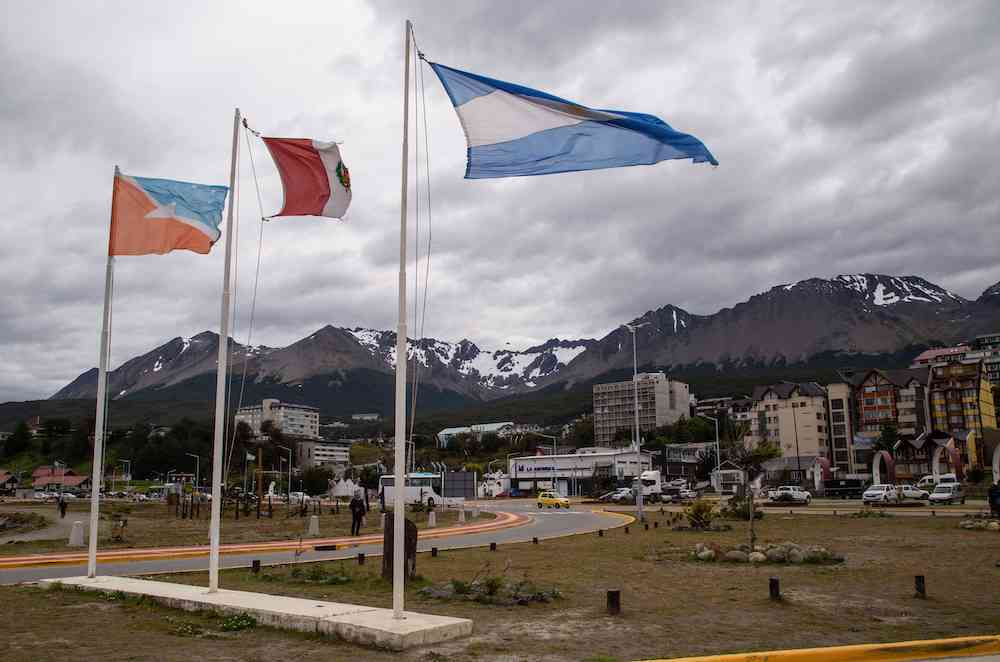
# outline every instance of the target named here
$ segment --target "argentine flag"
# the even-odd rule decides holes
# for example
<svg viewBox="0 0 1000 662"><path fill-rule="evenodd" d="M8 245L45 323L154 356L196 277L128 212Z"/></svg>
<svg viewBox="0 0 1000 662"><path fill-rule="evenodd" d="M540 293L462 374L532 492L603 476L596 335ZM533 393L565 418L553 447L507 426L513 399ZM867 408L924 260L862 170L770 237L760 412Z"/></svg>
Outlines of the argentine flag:
<svg viewBox="0 0 1000 662"><path fill-rule="evenodd" d="M592 109L534 89L431 63L455 108L467 138L468 156L466 179L540 175L573 171L653 164L664 160L690 158L695 163L719 164L704 144L694 136L676 131L657 116L624 111Z"/></svg>

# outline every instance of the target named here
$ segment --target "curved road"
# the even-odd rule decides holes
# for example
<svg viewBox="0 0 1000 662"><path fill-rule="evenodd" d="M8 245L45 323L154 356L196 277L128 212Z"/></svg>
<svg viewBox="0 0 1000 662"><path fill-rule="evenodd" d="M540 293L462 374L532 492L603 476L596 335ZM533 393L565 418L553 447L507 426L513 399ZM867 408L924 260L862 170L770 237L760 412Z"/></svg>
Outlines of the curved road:
<svg viewBox="0 0 1000 662"><path fill-rule="evenodd" d="M575 505L569 510L537 509L534 500L479 503L480 510L495 512L499 518L516 520L510 527L483 531L483 522L466 524L469 531L426 538L423 529L417 543L418 552L430 551L432 547L444 550L486 546L493 542L505 544L572 535L623 526L632 519L626 515L599 511L588 505ZM135 558L164 552L134 548L120 551L129 558L98 560L98 573L104 575L131 575L208 570L207 552L196 550L187 551L187 556L172 556L173 551L165 558ZM79 576L86 573L85 555L80 561L38 565L14 565L0 556L0 584L12 584L50 578ZM254 559L259 559L264 566L296 562L296 550L288 548L288 542L275 542L280 551L266 551L266 544L250 552L223 553L220 562L222 568L248 567ZM373 542L338 544L335 551L301 551L298 562L349 558L363 552L368 556L381 555L381 541ZM316 540L303 540L304 545L316 544ZM186 552L177 548L170 548L181 555ZM434 533L446 534L447 529L440 529Z"/></svg>

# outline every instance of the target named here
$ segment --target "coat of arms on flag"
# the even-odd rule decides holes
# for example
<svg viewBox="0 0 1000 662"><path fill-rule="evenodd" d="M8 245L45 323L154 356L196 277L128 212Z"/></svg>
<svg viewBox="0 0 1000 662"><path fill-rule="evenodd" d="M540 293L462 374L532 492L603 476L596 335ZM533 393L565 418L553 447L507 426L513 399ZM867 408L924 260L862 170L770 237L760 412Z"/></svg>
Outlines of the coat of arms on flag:
<svg viewBox="0 0 1000 662"><path fill-rule="evenodd" d="M335 218L342 218L351 203L350 174L341 157L339 147L336 142L323 142L309 139L262 137L279 171L284 193L284 202L282 208L275 216L319 216Z"/></svg>

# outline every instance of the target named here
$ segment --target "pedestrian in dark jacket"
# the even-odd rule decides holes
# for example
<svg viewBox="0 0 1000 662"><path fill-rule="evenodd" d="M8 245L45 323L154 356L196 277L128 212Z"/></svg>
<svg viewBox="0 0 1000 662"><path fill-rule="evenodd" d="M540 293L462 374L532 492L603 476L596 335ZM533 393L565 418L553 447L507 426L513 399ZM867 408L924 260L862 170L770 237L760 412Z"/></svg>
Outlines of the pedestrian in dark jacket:
<svg viewBox="0 0 1000 662"><path fill-rule="evenodd" d="M350 502L349 507L352 517L352 524L351 535L356 536L360 535L363 518L366 512L365 504L359 491L356 491Z"/></svg>

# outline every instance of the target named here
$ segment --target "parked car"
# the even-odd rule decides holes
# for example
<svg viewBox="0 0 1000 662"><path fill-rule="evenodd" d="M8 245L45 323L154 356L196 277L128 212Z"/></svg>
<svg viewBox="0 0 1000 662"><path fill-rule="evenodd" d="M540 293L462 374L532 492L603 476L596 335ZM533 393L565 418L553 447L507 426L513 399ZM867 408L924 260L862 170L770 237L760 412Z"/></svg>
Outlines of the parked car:
<svg viewBox="0 0 1000 662"><path fill-rule="evenodd" d="M553 492L548 491L539 493L536 501L537 507L540 509L544 507L557 508L570 508L570 503L568 499Z"/></svg>
<svg viewBox="0 0 1000 662"><path fill-rule="evenodd" d="M598 497L598 501L605 502L612 502L616 500L616 497L623 493L631 494L631 490L628 488L617 488Z"/></svg>
<svg viewBox="0 0 1000 662"><path fill-rule="evenodd" d="M698 499L700 495L698 491L684 488L679 491L679 499L683 501L693 500Z"/></svg>
<svg viewBox="0 0 1000 662"><path fill-rule="evenodd" d="M768 492L768 499L773 502L788 502L809 504L811 500L811 496L809 492L798 486L781 486L776 489Z"/></svg>
<svg viewBox="0 0 1000 662"><path fill-rule="evenodd" d="M940 482L934 489L929 498L930 503L935 504L952 504L956 502L965 504L965 497L963 489L959 483L948 483Z"/></svg>
<svg viewBox="0 0 1000 662"><path fill-rule="evenodd" d="M892 503L899 503L900 499L900 495L895 485L886 484L873 485L866 489L862 496L862 500L864 504L870 504L879 503L883 504Z"/></svg>
<svg viewBox="0 0 1000 662"><path fill-rule="evenodd" d="M923 500L927 500L931 494L928 491L921 489L909 484L896 485L901 498Z"/></svg>

